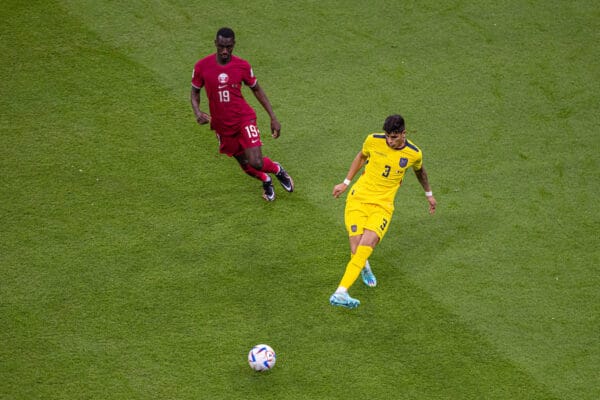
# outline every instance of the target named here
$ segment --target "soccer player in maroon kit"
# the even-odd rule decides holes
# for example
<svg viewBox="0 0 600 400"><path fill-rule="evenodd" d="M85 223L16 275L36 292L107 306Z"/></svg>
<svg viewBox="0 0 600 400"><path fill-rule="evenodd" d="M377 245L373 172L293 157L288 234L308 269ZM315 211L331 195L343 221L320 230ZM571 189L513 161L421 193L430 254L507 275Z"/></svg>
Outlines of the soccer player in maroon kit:
<svg viewBox="0 0 600 400"><path fill-rule="evenodd" d="M271 120L271 132L273 138L279 138L281 126L264 91L259 85L251 67L247 61L232 54L235 43L235 34L231 28L222 28L217 32L215 42L217 52L198 61L195 65L192 78L191 103L198 124L210 123L211 129L215 131L220 144L220 153L235 157L245 173L262 181L263 187L263 198L268 201L275 201L275 194L270 174L274 174L287 192L294 191L294 182L280 164L262 155L260 134L256 124L256 112L245 100L242 94L242 84L246 84L269 115ZM204 86L209 104L210 115L200 110L200 91Z"/></svg>

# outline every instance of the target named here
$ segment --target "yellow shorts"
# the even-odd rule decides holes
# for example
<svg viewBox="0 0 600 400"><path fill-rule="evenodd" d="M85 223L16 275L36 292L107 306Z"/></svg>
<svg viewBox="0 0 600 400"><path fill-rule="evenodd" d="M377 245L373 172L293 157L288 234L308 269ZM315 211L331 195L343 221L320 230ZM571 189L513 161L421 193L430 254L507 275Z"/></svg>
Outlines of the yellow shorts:
<svg viewBox="0 0 600 400"><path fill-rule="evenodd" d="M393 214L377 204L367 204L351 200L346 203L345 214L345 223L349 236L353 236L362 235L365 229L373 231L377 234L380 240L383 238L387 231Z"/></svg>

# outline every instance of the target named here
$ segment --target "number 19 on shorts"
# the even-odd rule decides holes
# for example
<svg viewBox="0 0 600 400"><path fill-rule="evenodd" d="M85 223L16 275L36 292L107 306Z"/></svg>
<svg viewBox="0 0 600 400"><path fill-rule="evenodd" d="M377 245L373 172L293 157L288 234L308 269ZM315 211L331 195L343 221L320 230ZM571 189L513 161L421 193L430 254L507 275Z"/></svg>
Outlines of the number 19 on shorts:
<svg viewBox="0 0 600 400"><path fill-rule="evenodd" d="M246 125L244 128L246 134L248 138L254 141L255 140L259 138L259 133L258 128L254 125Z"/></svg>

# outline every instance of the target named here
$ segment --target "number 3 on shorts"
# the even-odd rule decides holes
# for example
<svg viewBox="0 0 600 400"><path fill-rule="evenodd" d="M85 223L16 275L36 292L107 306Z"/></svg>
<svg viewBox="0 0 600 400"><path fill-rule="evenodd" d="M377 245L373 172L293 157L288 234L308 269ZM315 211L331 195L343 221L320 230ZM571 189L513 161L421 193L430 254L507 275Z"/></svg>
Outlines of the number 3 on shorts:
<svg viewBox="0 0 600 400"><path fill-rule="evenodd" d="M380 226L381 231L383 232L385 229L388 223L388 220L384 218L383 219L383 220Z"/></svg>

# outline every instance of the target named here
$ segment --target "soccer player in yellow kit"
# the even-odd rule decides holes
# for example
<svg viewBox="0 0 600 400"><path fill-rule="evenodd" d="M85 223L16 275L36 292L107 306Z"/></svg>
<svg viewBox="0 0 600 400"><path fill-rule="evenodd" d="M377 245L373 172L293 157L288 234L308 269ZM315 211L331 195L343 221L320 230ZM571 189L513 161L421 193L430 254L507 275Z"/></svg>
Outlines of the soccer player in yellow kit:
<svg viewBox="0 0 600 400"><path fill-rule="evenodd" d="M348 289L361 274L364 283L371 287L376 285L376 280L368 264L368 258L388 230L394 209L394 200L398 189L402 183L407 169L412 168L425 193L431 215L435 212L436 204L423 163L421 150L406 138L405 121L401 115L389 115L382 126L385 133L372 133L364 141L362 149L355 157L343 182L336 185L333 190L333 196L337 198L344 193L354 177L365 164L364 172L352 187L347 197L345 211L345 224L348 232L352 256L347 266L337 290L330 298L330 304L350 308L358 307L360 301L349 296Z"/></svg>

